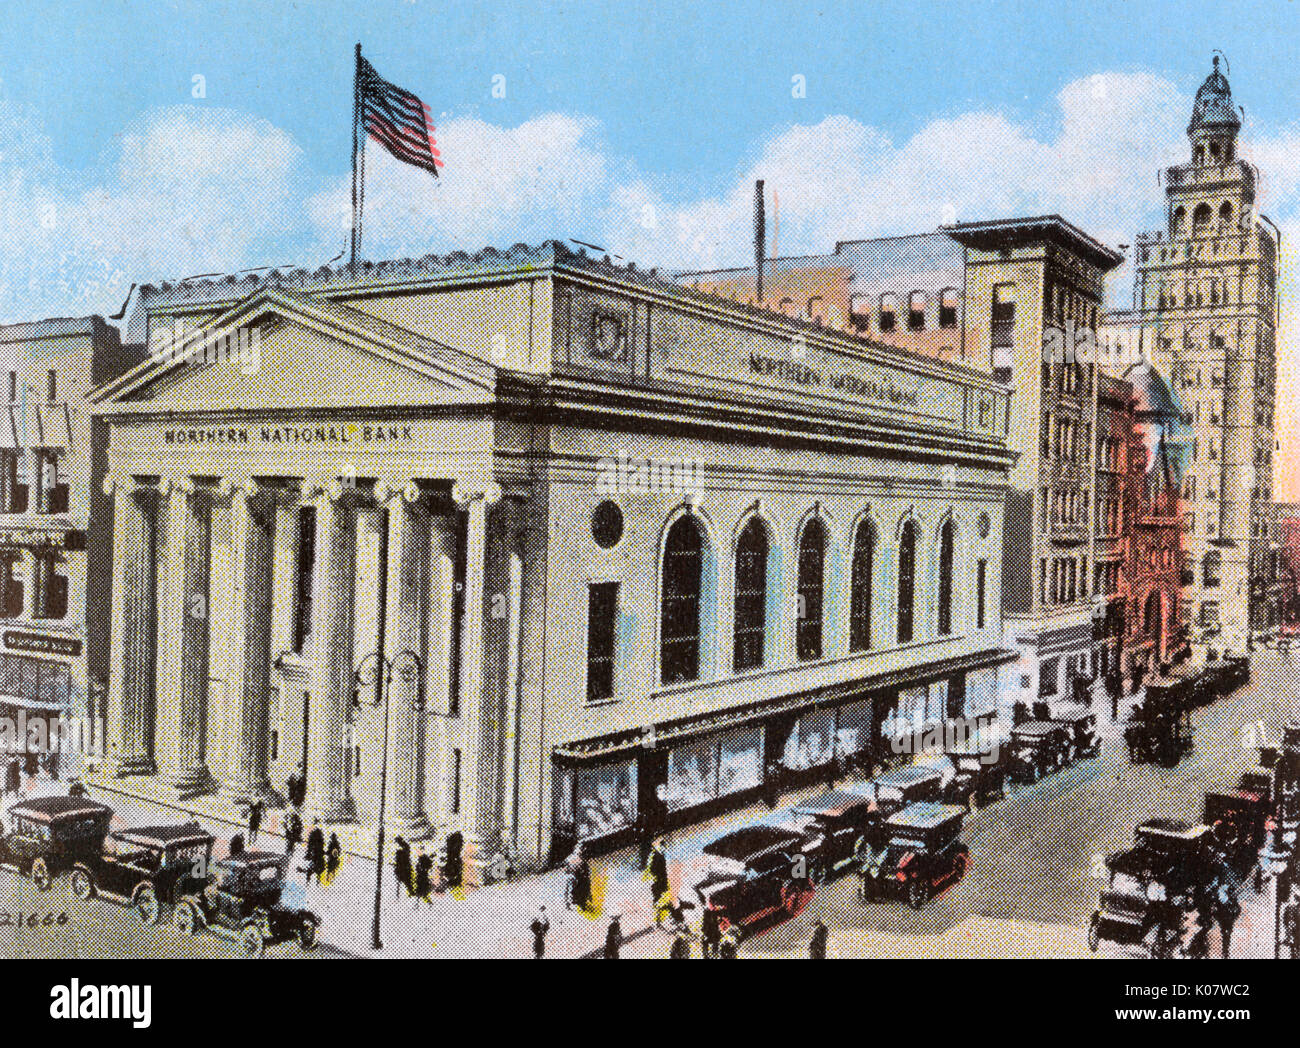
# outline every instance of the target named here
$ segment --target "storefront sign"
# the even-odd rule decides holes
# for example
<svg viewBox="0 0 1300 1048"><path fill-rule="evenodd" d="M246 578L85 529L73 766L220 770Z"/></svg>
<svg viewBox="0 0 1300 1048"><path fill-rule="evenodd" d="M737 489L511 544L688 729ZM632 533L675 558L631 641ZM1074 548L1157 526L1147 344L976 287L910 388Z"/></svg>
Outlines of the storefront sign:
<svg viewBox="0 0 1300 1048"><path fill-rule="evenodd" d="M163 435L165 444L243 445L266 444L348 446L365 446L411 443L414 439L411 425L388 423L335 423L328 424L275 425L248 427L215 427L166 429Z"/></svg>
<svg viewBox="0 0 1300 1048"><path fill-rule="evenodd" d="M33 527L7 527L0 530L0 546L9 547L66 549L72 551L85 549L85 532L80 530L51 530Z"/></svg>
<svg viewBox="0 0 1300 1048"><path fill-rule="evenodd" d="M79 639L45 635L20 631L5 631L3 637L6 647L14 650L69 657L78 657L82 651L82 643Z"/></svg>

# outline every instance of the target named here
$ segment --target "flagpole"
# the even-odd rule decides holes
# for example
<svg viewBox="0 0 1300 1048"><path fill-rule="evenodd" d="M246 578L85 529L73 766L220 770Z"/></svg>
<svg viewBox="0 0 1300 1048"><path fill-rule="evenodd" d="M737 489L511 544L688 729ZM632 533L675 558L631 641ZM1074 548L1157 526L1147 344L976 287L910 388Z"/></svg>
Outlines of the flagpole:
<svg viewBox="0 0 1300 1048"><path fill-rule="evenodd" d="M363 205L361 181L364 172L359 170L359 157L363 148L360 139L361 87L360 81L361 65L361 45L358 41L356 45L356 57L354 73L354 109L352 133L352 216L350 265L355 265L359 254L361 234L361 209Z"/></svg>

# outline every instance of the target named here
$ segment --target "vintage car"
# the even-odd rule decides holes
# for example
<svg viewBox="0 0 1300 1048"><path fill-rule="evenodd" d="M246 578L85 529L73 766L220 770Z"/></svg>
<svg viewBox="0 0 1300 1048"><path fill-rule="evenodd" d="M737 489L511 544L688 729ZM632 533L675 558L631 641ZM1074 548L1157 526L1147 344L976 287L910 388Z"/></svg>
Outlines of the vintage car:
<svg viewBox="0 0 1300 1048"><path fill-rule="evenodd" d="M803 834L805 839L801 849L808 861L808 875L815 884L849 867L867 846L878 842L882 831L883 819L872 800L862 794L829 790L794 807L789 818L781 823L781 827Z"/></svg>
<svg viewBox="0 0 1300 1048"><path fill-rule="evenodd" d="M1100 741L1096 732L1096 715L1087 709L1067 709L1058 711L1051 716L1050 721L1065 726L1069 748L1068 760L1072 762L1096 756L1100 753Z"/></svg>
<svg viewBox="0 0 1300 1048"><path fill-rule="evenodd" d="M1258 861L1270 810L1268 794L1244 789L1216 792L1207 791L1205 795L1202 821L1212 828L1215 843L1239 878L1244 878Z"/></svg>
<svg viewBox="0 0 1300 1048"><path fill-rule="evenodd" d="M812 898L815 884L807 874L807 859L801 852L806 839L802 832L768 825L754 825L731 832L705 846L702 856L707 865L705 876L692 887L703 907L720 911L719 924L722 931L734 930L734 934L743 935L758 921L783 913L792 917L800 913Z"/></svg>
<svg viewBox="0 0 1300 1048"><path fill-rule="evenodd" d="M1090 949L1095 952L1103 940L1143 950L1153 957L1170 957L1185 940L1187 918L1195 908L1197 897L1211 890L1224 869L1215 849L1211 827L1203 824L1192 825L1178 820L1152 819L1137 826L1134 847L1106 858L1107 886L1102 890L1098 907L1089 922L1087 935Z"/></svg>
<svg viewBox="0 0 1300 1048"><path fill-rule="evenodd" d="M1009 752L1000 746L995 750L962 749L944 751L955 771L955 777L947 783L942 792L942 800L947 803L963 805L973 810L1005 797Z"/></svg>
<svg viewBox="0 0 1300 1048"><path fill-rule="evenodd" d="M921 801L937 801L941 795L944 777L942 771L934 767L912 764L902 766L886 772L869 781L865 788L865 794L872 800L883 818L901 810L911 803Z"/></svg>
<svg viewBox="0 0 1300 1048"><path fill-rule="evenodd" d="M294 939L305 952L317 946L320 918L308 910L290 908L281 904L288 862L287 855L249 850L213 863L215 879L199 892L179 899L173 912L174 925L186 936L194 935L202 929L239 941L246 957L262 957L266 947Z"/></svg>
<svg viewBox="0 0 1300 1048"><path fill-rule="evenodd" d="M1187 703L1192 682L1190 678L1175 680L1157 677L1148 682L1146 697L1132 712L1124 733L1131 763L1155 762L1165 767L1176 767L1183 755L1193 749L1193 733Z"/></svg>
<svg viewBox="0 0 1300 1048"><path fill-rule="evenodd" d="M75 862L100 853L114 811L108 806L84 797L48 796L20 802L8 810L8 827L0 827L0 863L30 877L42 892L50 887L55 877L73 868Z"/></svg>
<svg viewBox="0 0 1300 1048"><path fill-rule="evenodd" d="M1046 720L1034 720L1025 722L1012 728L1008 772L1009 777L1015 782L1034 782L1045 775L1055 772L1068 763L1070 743L1066 727L1062 724Z"/></svg>
<svg viewBox="0 0 1300 1048"><path fill-rule="evenodd" d="M182 825L169 825L123 830L110 834L99 855L79 860L71 870L71 886L74 896L83 900L101 896L132 906L145 924L152 925L183 896L201 891L208 884L214 838L195 822Z"/></svg>
<svg viewBox="0 0 1300 1048"><path fill-rule="evenodd" d="M860 894L865 902L897 893L902 894L913 909L918 909L943 886L960 880L969 864L968 848L959 838L966 809L960 806L922 802L911 805L886 819L888 842L881 851L867 857L860 871Z"/></svg>

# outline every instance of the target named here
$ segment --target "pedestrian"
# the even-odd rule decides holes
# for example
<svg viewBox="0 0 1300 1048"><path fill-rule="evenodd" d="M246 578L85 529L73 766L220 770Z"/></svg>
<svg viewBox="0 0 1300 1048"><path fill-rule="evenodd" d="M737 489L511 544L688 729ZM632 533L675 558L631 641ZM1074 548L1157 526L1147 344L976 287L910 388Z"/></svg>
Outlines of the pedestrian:
<svg viewBox="0 0 1300 1048"><path fill-rule="evenodd" d="M739 934L734 925L724 933L718 948L718 958L723 959L738 959Z"/></svg>
<svg viewBox="0 0 1300 1048"><path fill-rule="evenodd" d="M702 954L703 959L717 959L722 935L721 928L721 915L719 909L707 903L702 916L701 928Z"/></svg>
<svg viewBox="0 0 1300 1048"><path fill-rule="evenodd" d="M414 894L417 907L419 901L431 902L430 897L432 889L432 880L433 860L428 853L421 853L416 863L415 884L415 890Z"/></svg>
<svg viewBox="0 0 1300 1048"><path fill-rule="evenodd" d="M447 889L454 889L460 887L463 882L463 834L457 831L448 835L445 847L445 857L442 870L442 879Z"/></svg>
<svg viewBox="0 0 1300 1048"><path fill-rule="evenodd" d="M20 792L21 778L21 771L18 759L15 757L10 760L6 769L5 782L5 792L17 794Z"/></svg>
<svg viewBox="0 0 1300 1048"><path fill-rule="evenodd" d="M325 855L325 868L328 881L332 881L340 868L342 852L341 844L336 833L331 833Z"/></svg>
<svg viewBox="0 0 1300 1048"><path fill-rule="evenodd" d="M393 869L397 886L394 897L399 899L404 888L408 897L413 893L412 874L413 870L410 844L402 836L397 836L395 840L395 848L393 862Z"/></svg>
<svg viewBox="0 0 1300 1048"><path fill-rule="evenodd" d="M303 822L297 810L291 808L285 817L284 825L285 845L285 855L292 857L298 844L302 843L303 835Z"/></svg>
<svg viewBox="0 0 1300 1048"><path fill-rule="evenodd" d="M676 933L669 954L669 959L690 959L691 954L689 930L679 929Z"/></svg>
<svg viewBox="0 0 1300 1048"><path fill-rule="evenodd" d="M656 924L661 924L664 916L664 897L669 896L670 886L665 842L661 838L654 841L643 877L651 882L651 901L656 913ZM671 903L670 896L667 901Z"/></svg>
<svg viewBox="0 0 1300 1048"><path fill-rule="evenodd" d="M550 924L545 905L542 905L537 915L533 920L530 926L530 930L533 936L533 955L535 959L543 959L545 954L545 940L550 928Z"/></svg>
<svg viewBox="0 0 1300 1048"><path fill-rule="evenodd" d="M306 882L310 883L313 875L319 885L321 875L325 868L325 837L318 818L313 823L313 827L308 836L306 846Z"/></svg>
<svg viewBox="0 0 1300 1048"><path fill-rule="evenodd" d="M623 935L620 920L620 915L615 914L612 918L608 927L604 947L604 959L620 959L620 952L623 941Z"/></svg>
<svg viewBox="0 0 1300 1048"><path fill-rule="evenodd" d="M286 784L286 795L291 805L296 808L301 808L305 802L306 787L305 772L305 766L301 761L296 769L289 777Z"/></svg>
<svg viewBox="0 0 1300 1048"><path fill-rule="evenodd" d="M249 805L248 818L248 833L247 840L250 845L257 843L261 823L265 809L264 802L260 799L256 799Z"/></svg>
<svg viewBox="0 0 1300 1048"><path fill-rule="evenodd" d="M828 928L821 920L815 922L813 933L809 945L809 959L827 959Z"/></svg>
<svg viewBox="0 0 1300 1048"><path fill-rule="evenodd" d="M1230 954L1230 946L1233 929L1242 910L1235 890L1230 880L1225 879L1220 882L1214 913L1214 918L1220 926L1223 958L1227 959Z"/></svg>
<svg viewBox="0 0 1300 1048"><path fill-rule="evenodd" d="M583 846L580 842L566 861L566 872L568 876L568 893L567 904L569 908L586 909L590 901L591 887L590 868Z"/></svg>
<svg viewBox="0 0 1300 1048"><path fill-rule="evenodd" d="M245 849L245 843L244 836L240 833L235 833L231 838L229 844L229 855L236 856L243 854Z"/></svg>

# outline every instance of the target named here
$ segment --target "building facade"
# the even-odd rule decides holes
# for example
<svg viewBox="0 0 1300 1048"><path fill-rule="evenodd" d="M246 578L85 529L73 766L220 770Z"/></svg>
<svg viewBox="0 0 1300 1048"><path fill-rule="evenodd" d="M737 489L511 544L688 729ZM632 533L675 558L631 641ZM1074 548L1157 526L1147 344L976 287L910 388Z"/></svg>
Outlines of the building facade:
<svg viewBox="0 0 1300 1048"><path fill-rule="evenodd" d="M606 847L752 799L766 789L872 753L911 727L994 714L1003 648L999 567L1008 469L1008 391L985 374L683 288L648 272L597 262L550 243L536 248L143 288L138 308L156 358L95 393L107 427L114 556L108 769L120 788L188 800L270 796L301 761L307 769L307 816L376 825L385 723L390 741L388 824L405 835L463 833L479 856L501 849L538 864L582 839ZM368 693L379 651L392 667L387 715L353 696Z"/></svg>
<svg viewBox="0 0 1300 1048"><path fill-rule="evenodd" d="M97 486L105 468L106 433L92 419L86 397L91 389L141 360L142 353L122 348L117 330L99 317L53 319L0 326L0 374L5 398L0 424L0 653L0 715L16 723L21 712L29 725L41 720L52 758L51 770L73 773L80 769L70 754L58 753L59 743L92 750L96 742L93 726L107 676L107 613L110 547L105 530L103 497ZM29 730L27 739L12 738L13 749L43 748ZM57 733L60 720L81 735Z"/></svg>
<svg viewBox="0 0 1300 1048"><path fill-rule="evenodd" d="M1104 337L1150 359L1190 414L1194 432L1184 503L1184 537L1192 580L1187 588L1198 647L1244 651L1278 619L1279 590L1269 571L1276 368L1277 284L1280 233L1257 208L1258 171L1238 154L1239 117L1216 57L1214 70L1199 88L1188 129L1191 161L1165 170L1166 228L1136 238L1136 277L1133 308L1107 314Z"/></svg>

